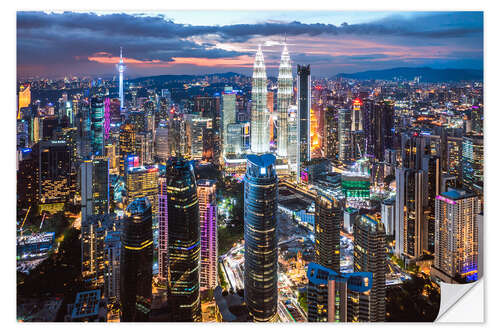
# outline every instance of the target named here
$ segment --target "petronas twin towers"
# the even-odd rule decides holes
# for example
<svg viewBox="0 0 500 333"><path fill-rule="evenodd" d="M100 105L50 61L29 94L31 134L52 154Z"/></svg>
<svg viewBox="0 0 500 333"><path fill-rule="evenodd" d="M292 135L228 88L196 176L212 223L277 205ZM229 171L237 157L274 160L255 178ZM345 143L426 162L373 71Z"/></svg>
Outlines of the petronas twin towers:
<svg viewBox="0 0 500 333"><path fill-rule="evenodd" d="M252 83L252 99L251 122L251 151L258 154L265 153L270 151L270 117L271 115L267 106L267 77L263 53L260 45L259 45L254 64ZM291 62L289 54L285 44L282 52L279 70L278 81L278 94L277 98L278 120L277 127L278 131L277 150L277 155L283 157L287 157L287 146L288 128L287 117L288 109L293 97L293 80Z"/></svg>

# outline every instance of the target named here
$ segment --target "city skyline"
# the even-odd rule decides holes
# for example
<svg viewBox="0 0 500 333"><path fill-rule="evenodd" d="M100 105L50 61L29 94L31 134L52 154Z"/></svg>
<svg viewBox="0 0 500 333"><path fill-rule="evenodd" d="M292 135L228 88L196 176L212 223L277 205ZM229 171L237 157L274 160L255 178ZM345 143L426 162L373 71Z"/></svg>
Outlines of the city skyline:
<svg viewBox="0 0 500 333"><path fill-rule="evenodd" d="M483 275L484 156L483 137L483 70L435 71L420 67L402 73L394 70L382 76L352 75L328 76L338 66L366 66L370 70L399 61L451 64L454 52L481 44L475 51L482 56L482 12L396 13L370 12L345 15L352 22L344 25L338 12L326 12L315 18L308 12L238 12L227 18L214 11L211 19L193 14L193 18L162 13L136 14L19 12L18 46L19 59L29 60L34 48L64 49L52 59L50 51L38 53L39 69L99 70L97 77L75 76L55 80L36 78L36 69L19 64L32 78L18 78L16 116L17 226L17 321L57 322L431 322L439 318L442 282L460 284L478 281ZM239 74L192 76L195 70L226 70L232 65ZM386 49L374 57L370 45L382 43ZM154 70L155 76L134 80L135 74ZM158 76L162 70L180 71L178 76ZM332 53L339 40L350 41L336 52ZM479 60L470 51L464 62Z"/></svg>
<svg viewBox="0 0 500 333"><path fill-rule="evenodd" d="M60 77L68 75L95 75L116 76L115 64L119 62L119 48L123 46L124 62L127 66L126 79L143 76L167 74L203 74L233 71L250 76L258 43L262 46L270 76L277 76L283 41L289 45L292 63L311 63L313 75L331 75L397 67L467 68L483 69L483 13L479 12L346 12L325 11L315 20L312 11L289 11L235 12L234 21L222 17L229 16L226 11L214 11L204 16L196 11L174 11L165 13L151 13L143 14L98 12L98 14L81 12L17 12L17 47L18 77L41 76ZM34 43L42 39L44 43Z"/></svg>

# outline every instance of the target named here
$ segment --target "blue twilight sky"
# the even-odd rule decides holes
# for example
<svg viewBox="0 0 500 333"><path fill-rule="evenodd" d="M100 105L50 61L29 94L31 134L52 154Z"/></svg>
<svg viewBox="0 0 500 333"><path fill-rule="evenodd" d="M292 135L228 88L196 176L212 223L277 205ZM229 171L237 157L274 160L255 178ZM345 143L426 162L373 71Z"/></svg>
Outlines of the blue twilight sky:
<svg viewBox="0 0 500 333"><path fill-rule="evenodd" d="M254 54L259 43L263 46L268 75L277 75L280 54L285 35L293 63L311 63L312 74L328 76L343 72L348 73L397 67L427 66L437 68L483 68L483 12L375 12L353 11L171 11L138 13L100 12L17 12L17 73L21 77L38 75L52 77L68 75L110 75L114 73L120 46L123 47L128 76L171 74L200 74L233 71L245 74L251 74Z"/></svg>

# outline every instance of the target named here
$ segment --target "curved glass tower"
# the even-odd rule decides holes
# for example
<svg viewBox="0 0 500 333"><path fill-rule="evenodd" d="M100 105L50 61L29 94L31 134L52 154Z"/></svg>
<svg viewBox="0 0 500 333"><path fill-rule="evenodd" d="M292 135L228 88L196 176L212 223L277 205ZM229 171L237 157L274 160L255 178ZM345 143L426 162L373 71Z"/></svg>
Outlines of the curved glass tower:
<svg viewBox="0 0 500 333"><path fill-rule="evenodd" d="M245 300L250 313L253 317L254 321L261 322L275 321L277 317L277 303L278 299L277 280L277 261L278 257L277 246L278 241L277 230L278 180L275 169L275 156L270 154L263 155L247 155L247 169L244 181L244 199L245 203L244 216L245 264L244 274Z"/></svg>
<svg viewBox="0 0 500 333"><path fill-rule="evenodd" d="M122 306L122 314L121 321L128 322L148 321L151 305L152 291L153 242L151 205L146 196L135 200L128 206L125 213L126 217L122 232L122 241L120 272L121 281L120 284L120 298Z"/></svg>
<svg viewBox="0 0 500 333"><path fill-rule="evenodd" d="M267 109L267 79L263 53L260 44L255 59L252 80L252 98L251 121L251 151L255 153L264 153L269 151L269 146L270 136L268 122L269 115Z"/></svg>
<svg viewBox="0 0 500 333"><path fill-rule="evenodd" d="M285 43L282 53L279 70L278 81L278 95L277 99L278 109L278 128L277 155L283 157L287 156L288 134L288 123L287 121L288 109L292 101L293 93L293 80L291 62L287 48Z"/></svg>
<svg viewBox="0 0 500 333"><path fill-rule="evenodd" d="M200 226L199 207L196 182L193 167L187 160L180 158L172 158L168 161L166 169L168 232L169 278L167 283L168 301L172 321L183 322L201 321L200 292Z"/></svg>

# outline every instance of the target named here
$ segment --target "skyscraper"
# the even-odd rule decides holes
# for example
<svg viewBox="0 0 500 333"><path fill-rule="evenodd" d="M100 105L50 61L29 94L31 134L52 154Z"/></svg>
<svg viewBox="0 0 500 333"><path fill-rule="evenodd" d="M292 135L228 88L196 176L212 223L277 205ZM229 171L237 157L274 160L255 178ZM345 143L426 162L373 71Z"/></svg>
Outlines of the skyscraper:
<svg viewBox="0 0 500 333"><path fill-rule="evenodd" d="M275 168L275 156L270 154L262 155L247 155L247 168L244 180L244 200L245 204L244 213L245 264L244 274L245 300L251 315L256 322L268 322L277 320L277 302L278 298L277 281L277 261L278 257L277 240L277 217L278 181Z"/></svg>
<svg viewBox="0 0 500 333"><path fill-rule="evenodd" d="M107 214L109 211L109 160L105 157L95 157L93 160L84 160L80 166L81 206L82 204L81 215L81 220L84 221L91 215Z"/></svg>
<svg viewBox="0 0 500 333"><path fill-rule="evenodd" d="M326 110L324 117L324 132L323 149L325 153L325 157L332 161L337 160L338 154L338 112L334 107L329 106Z"/></svg>
<svg viewBox="0 0 500 333"><path fill-rule="evenodd" d="M478 221L477 216L480 212L480 203L477 196L473 193L463 190L451 189L436 197L436 220L435 243L435 251L434 264L430 273L444 282L449 283L456 283L471 282L478 279L478 241L480 238Z"/></svg>
<svg viewBox="0 0 500 333"><path fill-rule="evenodd" d="M311 155L310 124L311 102L311 88L310 65L303 66L298 64L297 69L297 96L298 118L297 124L298 136L298 147L297 170L297 177L300 177L301 166L310 159Z"/></svg>
<svg viewBox="0 0 500 333"><path fill-rule="evenodd" d="M94 288L104 287L108 265L113 263L107 262L106 256L105 239L108 233L119 228L120 221L116 219L114 215L104 214L98 214L90 216L81 223L81 265L83 279L88 285Z"/></svg>
<svg viewBox="0 0 500 333"><path fill-rule="evenodd" d="M166 283L168 278L168 204L167 187L166 178L161 177L163 178L159 178L158 208L158 257L159 277L162 282Z"/></svg>
<svg viewBox="0 0 500 333"><path fill-rule="evenodd" d="M464 188L481 196L483 192L483 161L484 157L483 150L483 135L477 135L469 134L463 137L462 146L462 175Z"/></svg>
<svg viewBox="0 0 500 333"><path fill-rule="evenodd" d="M298 136L297 125L298 121L297 106L295 105L290 105L288 109L287 121L288 123L288 128L287 157L290 171L297 172L297 167L298 147L299 149L298 140Z"/></svg>
<svg viewBox="0 0 500 333"><path fill-rule="evenodd" d="M170 279L167 283L167 290L170 310L171 320L183 322L201 321L200 290L200 227L199 204L197 194L196 182L193 167L189 162L181 158L172 158L168 161L166 173L168 218L168 250Z"/></svg>
<svg viewBox="0 0 500 333"><path fill-rule="evenodd" d="M268 123L269 119L269 114L267 110L267 77L263 53L260 45L259 45L254 64L252 80L252 99L251 122L251 151L255 153L264 153L269 151L269 127Z"/></svg>
<svg viewBox="0 0 500 333"><path fill-rule="evenodd" d="M319 192L316 197L315 204L315 228L314 232L315 240L315 260L314 262L336 272L340 272L340 232L344 217L343 210L345 204L343 198L337 198L329 194ZM328 321L328 284L308 284L308 322L321 322ZM342 308L338 305L337 309Z"/></svg>
<svg viewBox="0 0 500 333"><path fill-rule="evenodd" d="M339 161L345 164L347 164L353 161L353 155L351 143L351 113L349 109L340 109L338 112L338 157Z"/></svg>
<svg viewBox="0 0 500 333"><path fill-rule="evenodd" d="M122 232L122 242L120 270L120 295L122 310L121 321L126 322L135 322L148 321L151 308L152 294L153 239L152 224L151 205L146 197L142 197L135 200L128 206L125 212L125 220Z"/></svg>
<svg viewBox="0 0 500 333"><path fill-rule="evenodd" d="M424 204L425 197L424 190L424 172L420 170L401 168L396 168L396 177L395 238L395 252L397 256L412 259L417 259L423 255L423 251L427 249L428 242L427 237L427 225L426 216L424 212L425 205Z"/></svg>
<svg viewBox="0 0 500 333"><path fill-rule="evenodd" d="M230 87L226 86L222 95L223 109L222 113L222 117L223 121L222 122L223 126L222 130L223 146L223 155L225 158L228 153L233 152L229 144L228 139L229 137L228 132L228 128L230 124L236 123L236 92Z"/></svg>
<svg viewBox="0 0 500 333"><path fill-rule="evenodd" d="M147 166L141 166L128 168L125 183L125 187L127 194L127 202L131 203L136 199L142 197L147 197L151 205L153 217L156 217L158 212L158 175L159 171L157 165L151 165Z"/></svg>
<svg viewBox="0 0 500 333"><path fill-rule="evenodd" d="M197 183L197 190L199 201L200 230L201 248L200 257L201 255L200 280L200 289L214 289L217 285L217 212L216 189L215 181L206 179L200 179Z"/></svg>
<svg viewBox="0 0 500 333"><path fill-rule="evenodd" d="M288 108L292 102L293 94L293 79L291 62L288 50L285 43L281 56L278 79L278 94L277 98L278 116L278 131L277 152L278 156L287 156L288 146L288 124L287 120L288 116Z"/></svg>
<svg viewBox="0 0 500 333"><path fill-rule="evenodd" d="M359 306L359 311L353 311L359 314L358 320L362 322L384 322L386 313L385 309L386 283L386 237L383 223L377 217L370 215L359 215L356 219L353 232L354 240L354 272L369 272L373 273L373 282L371 290L357 295L359 298L359 303L354 302L355 307Z"/></svg>
<svg viewBox="0 0 500 333"><path fill-rule="evenodd" d="M358 317L352 310L359 307L357 302L359 293L367 293L372 287L373 273L367 272L341 273L318 264L314 262L310 262L308 266L307 276L309 281L309 288L315 290L319 288L324 290L321 308L321 321L336 322L358 321Z"/></svg>
<svg viewBox="0 0 500 333"><path fill-rule="evenodd" d="M119 72L119 92L120 106L120 110L124 110L124 98L123 81L123 77L126 67L124 64L122 54L122 47L120 47L120 60L118 64L117 63L117 68Z"/></svg>
<svg viewBox="0 0 500 333"><path fill-rule="evenodd" d="M120 167L120 175L124 176L127 168L127 159L128 155L135 153L136 149L136 138L135 129L132 124L123 124L120 129L119 139Z"/></svg>
<svg viewBox="0 0 500 333"><path fill-rule="evenodd" d="M33 157L35 180L34 178L35 199L39 207L39 211L44 210L55 211L62 210L65 203L70 201L74 196L76 188L76 178L71 166L71 152L70 147L65 141L40 141L34 146L32 151Z"/></svg>

